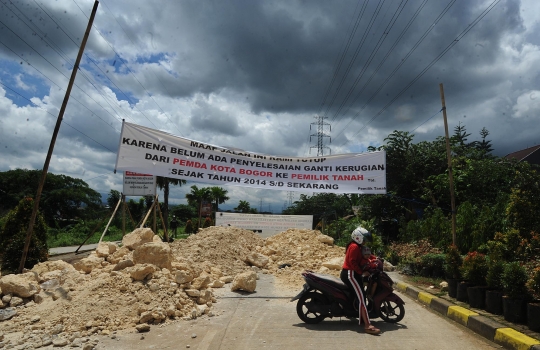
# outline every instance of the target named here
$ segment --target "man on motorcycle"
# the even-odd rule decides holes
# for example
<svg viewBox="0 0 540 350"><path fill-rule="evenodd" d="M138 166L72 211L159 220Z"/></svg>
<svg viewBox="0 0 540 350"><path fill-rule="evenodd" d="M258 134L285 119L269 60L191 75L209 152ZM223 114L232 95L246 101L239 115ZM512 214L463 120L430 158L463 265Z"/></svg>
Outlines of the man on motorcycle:
<svg viewBox="0 0 540 350"><path fill-rule="evenodd" d="M365 241L371 240L371 233L364 228L358 226L351 234L352 241L346 246L346 254L340 277L343 282L349 286L349 288L355 292L359 302L359 325L363 320L366 333L375 335L380 333L380 330L370 324L370 322L364 299L363 290L363 280L362 275L364 271L362 267L362 262L363 258L362 251L363 245Z"/></svg>

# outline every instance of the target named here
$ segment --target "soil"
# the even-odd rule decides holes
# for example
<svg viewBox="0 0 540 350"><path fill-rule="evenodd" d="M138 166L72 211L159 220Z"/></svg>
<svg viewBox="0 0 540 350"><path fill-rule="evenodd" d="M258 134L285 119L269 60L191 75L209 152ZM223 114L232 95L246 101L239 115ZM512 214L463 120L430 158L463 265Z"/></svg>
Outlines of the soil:
<svg viewBox="0 0 540 350"><path fill-rule="evenodd" d="M254 270L259 273L275 275L277 289L286 294L299 289L304 284L299 274L306 269L338 275L339 271L322 267L325 261L344 256L344 249L328 243L329 237L322 235L319 231L291 229L265 239L250 231L232 227L210 227L184 239L169 243L173 256L173 266L171 270L159 268L142 281L134 281L126 270L112 271L116 264L111 264L104 260L89 273L66 268L47 272L37 269L40 283L53 279L60 281L60 285L55 289L40 292L44 298L37 303L31 298L23 298L23 305L16 307L17 315L0 323L0 339L2 332L11 344L24 343L45 344L60 337L70 342L97 334L107 335L123 330L129 330L147 323L156 325L189 320L215 313L213 304L219 301L218 297L220 293L218 288L201 288L201 297L189 295L192 285L176 283L174 274L178 270L186 270L196 277L209 277L212 282L218 280L230 281L233 277L243 272ZM52 257L50 261L58 261L72 264L89 256L95 256L95 252L85 252L80 254L68 254ZM247 257L254 254L267 263L260 267L252 266ZM208 297L201 302L203 293ZM223 288L230 288L227 283Z"/></svg>

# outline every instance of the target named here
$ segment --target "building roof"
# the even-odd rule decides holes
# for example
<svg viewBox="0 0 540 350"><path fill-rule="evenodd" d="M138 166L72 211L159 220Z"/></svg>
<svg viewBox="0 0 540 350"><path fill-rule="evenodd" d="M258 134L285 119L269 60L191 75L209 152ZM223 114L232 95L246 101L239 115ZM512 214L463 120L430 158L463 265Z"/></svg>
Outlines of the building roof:
<svg viewBox="0 0 540 350"><path fill-rule="evenodd" d="M531 147L518 151L509 154L505 156L505 158L510 159L516 159L519 161L527 161L532 164L540 164L540 153L538 150L540 149L540 145L536 145L536 146Z"/></svg>

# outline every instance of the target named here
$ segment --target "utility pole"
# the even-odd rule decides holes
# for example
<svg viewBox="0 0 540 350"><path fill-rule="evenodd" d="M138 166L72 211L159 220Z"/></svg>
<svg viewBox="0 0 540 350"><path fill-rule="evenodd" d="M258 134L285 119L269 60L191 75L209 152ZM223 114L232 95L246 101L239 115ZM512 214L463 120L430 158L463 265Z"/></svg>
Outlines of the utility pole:
<svg viewBox="0 0 540 350"><path fill-rule="evenodd" d="M443 115L445 131L446 143L447 156L448 162L448 170L450 193L451 202L452 220L452 240L454 245L458 244L457 243L456 228L456 213L454 193L453 174L452 161L450 145L446 110L445 101L443 84L440 82L440 94L441 98Z"/></svg>
<svg viewBox="0 0 540 350"><path fill-rule="evenodd" d="M65 95L57 120L53 133L51 141L46 158L42 171L42 175L38 187L30 220L26 234L26 238L22 256L18 271L20 273L22 273L26 259L31 240L33 229L39 206L40 199L46 178L55 143L69 98L72 87L74 83L77 72L87 40L89 36L90 32L99 2L96 0L94 4L90 18L75 62Z"/></svg>
<svg viewBox="0 0 540 350"><path fill-rule="evenodd" d="M313 125L317 125L317 133L310 135L310 143L311 141L311 137L317 137L317 146L310 146L310 153L312 148L317 148L317 156L324 156L324 149L328 149L330 155L331 151L329 147L324 146L324 138L328 137L331 144L331 137L325 132L325 128L328 127L331 133L331 125L323 120L328 118L326 117L318 116L314 117L317 121L310 124L310 131Z"/></svg>

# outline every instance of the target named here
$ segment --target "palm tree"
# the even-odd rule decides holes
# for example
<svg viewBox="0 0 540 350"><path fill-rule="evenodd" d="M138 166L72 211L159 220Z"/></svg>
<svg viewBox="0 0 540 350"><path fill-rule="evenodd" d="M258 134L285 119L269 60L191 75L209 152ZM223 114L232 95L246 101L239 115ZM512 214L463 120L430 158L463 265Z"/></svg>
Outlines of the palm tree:
<svg viewBox="0 0 540 350"><path fill-rule="evenodd" d="M185 185L187 180L169 178L158 176L156 180L156 184L158 188L164 192L164 206L163 215L164 213L165 226L168 230L169 227L168 218L168 213L169 185L171 184L177 186Z"/></svg>
<svg viewBox="0 0 540 350"><path fill-rule="evenodd" d="M226 190L220 187L216 186L210 188L211 196L211 197L215 204L214 212L214 216L218 209L218 205L221 204L230 199L227 195L228 194L228 190ZM214 219L215 221L215 216Z"/></svg>
<svg viewBox="0 0 540 350"><path fill-rule="evenodd" d="M199 229L201 227L202 205L203 201L210 200L211 198L211 193L209 188L199 188L194 184L191 188L191 192L186 194L186 199L188 200L188 204L193 205L197 205L198 209L199 216L198 225Z"/></svg>
<svg viewBox="0 0 540 350"><path fill-rule="evenodd" d="M251 214L257 213L257 212L256 208L251 208L250 204L249 202L244 200L240 200L238 206L235 208L233 209L237 212L244 213L253 213Z"/></svg>

